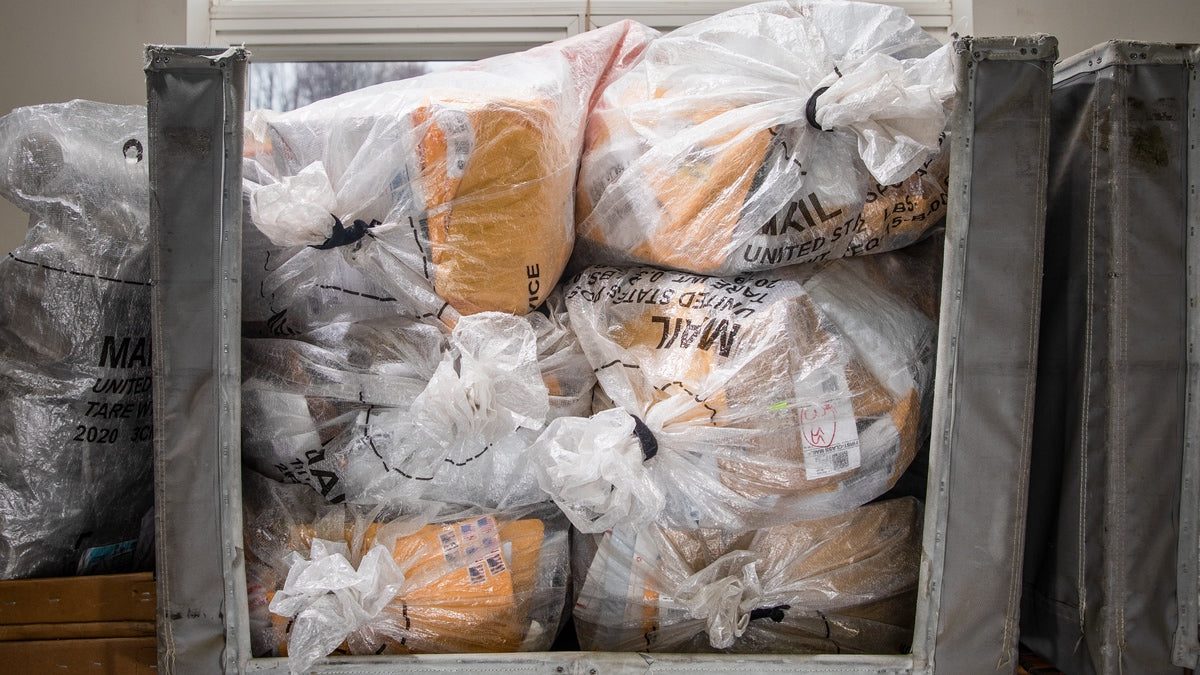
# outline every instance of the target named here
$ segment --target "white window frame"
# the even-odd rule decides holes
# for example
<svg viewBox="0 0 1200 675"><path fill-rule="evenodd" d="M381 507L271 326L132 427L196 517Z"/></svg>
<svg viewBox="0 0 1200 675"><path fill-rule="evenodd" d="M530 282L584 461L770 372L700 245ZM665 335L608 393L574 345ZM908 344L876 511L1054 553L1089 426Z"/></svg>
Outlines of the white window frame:
<svg viewBox="0 0 1200 675"><path fill-rule="evenodd" d="M354 3L325 0L187 0L187 41L193 45L246 46L255 61L376 60L471 60L524 49L572 35L625 18L633 19L664 31L745 4L744 0L403 0L360 0ZM929 32L945 40L951 32L970 33L971 0L929 0L888 2L904 9Z"/></svg>

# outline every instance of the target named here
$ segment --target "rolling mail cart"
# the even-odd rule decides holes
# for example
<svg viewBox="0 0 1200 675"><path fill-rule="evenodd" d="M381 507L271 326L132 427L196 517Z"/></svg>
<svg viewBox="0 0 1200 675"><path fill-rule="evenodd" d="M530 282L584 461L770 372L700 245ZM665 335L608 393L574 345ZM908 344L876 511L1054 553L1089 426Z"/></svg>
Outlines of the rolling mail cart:
<svg viewBox="0 0 1200 675"><path fill-rule="evenodd" d="M1198 177L1200 173L1200 84L1197 80L1200 47L1113 41L1071 57L1058 66L1053 87L1053 120L1041 340L1022 623L1022 641L1061 667L1076 673L1180 673L1197 665L1197 559L1198 479L1196 377Z"/></svg>
<svg viewBox="0 0 1200 675"><path fill-rule="evenodd" d="M952 158L932 436L916 621L911 653L900 655L694 655L564 651L508 654L330 657L318 661L312 672L487 672L602 673L643 671L911 673L1015 672L1017 660L1017 634L1040 304L1051 74L1058 43L1049 36L963 39L954 46L959 90L952 130ZM287 672L287 660L252 658L243 547L240 439L241 158L243 101L247 55L245 50L159 46L147 48L151 171L155 234L155 392L160 672Z"/></svg>

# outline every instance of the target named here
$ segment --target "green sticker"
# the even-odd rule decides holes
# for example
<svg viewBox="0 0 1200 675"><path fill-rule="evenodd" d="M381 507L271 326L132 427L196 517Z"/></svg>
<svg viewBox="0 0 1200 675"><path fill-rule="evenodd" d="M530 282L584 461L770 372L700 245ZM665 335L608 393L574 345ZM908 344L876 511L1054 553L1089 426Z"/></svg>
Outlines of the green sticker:
<svg viewBox="0 0 1200 675"><path fill-rule="evenodd" d="M784 408L788 405L787 401L782 401L769 407L768 410L774 411L776 410L780 410Z"/></svg>

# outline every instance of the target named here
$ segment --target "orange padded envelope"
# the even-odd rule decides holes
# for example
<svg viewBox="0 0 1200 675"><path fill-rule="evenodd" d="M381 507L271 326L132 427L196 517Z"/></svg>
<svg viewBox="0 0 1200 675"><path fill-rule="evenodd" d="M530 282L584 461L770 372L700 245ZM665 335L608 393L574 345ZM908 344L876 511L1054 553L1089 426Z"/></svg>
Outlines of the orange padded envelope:
<svg viewBox="0 0 1200 675"><path fill-rule="evenodd" d="M344 643L335 654L368 653L378 654L511 652L519 650L530 625L529 612L538 600L537 578L545 530L542 520L530 519L501 523L491 514L450 524L431 524L410 535L398 537L392 553L406 576L402 590L371 625L371 636L362 636L370 645L353 649ZM312 531L308 525L292 535L301 551L311 546ZM290 625L285 617L271 615L278 633L285 641ZM362 548L369 549L379 529L378 524L367 527ZM286 644L280 644L280 653L286 656Z"/></svg>

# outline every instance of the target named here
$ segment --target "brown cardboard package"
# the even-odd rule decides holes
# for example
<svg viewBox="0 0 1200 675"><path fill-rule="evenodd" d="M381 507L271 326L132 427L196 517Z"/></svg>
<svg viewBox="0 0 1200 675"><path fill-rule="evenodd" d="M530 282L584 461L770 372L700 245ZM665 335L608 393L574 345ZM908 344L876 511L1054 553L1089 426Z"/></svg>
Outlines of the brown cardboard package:
<svg viewBox="0 0 1200 675"><path fill-rule="evenodd" d="M153 573L146 573L0 581L0 661L8 673L64 673L83 672L100 675L138 675L156 672L157 650L155 634L156 593Z"/></svg>
<svg viewBox="0 0 1200 675"><path fill-rule="evenodd" d="M769 653L901 653L912 640L919 558L921 505L913 498L904 498L870 504L842 515L739 534L709 530L679 531L652 525L637 533L613 532L601 536L594 556L577 555L577 581L583 579L573 614L583 649L626 651Z"/></svg>

